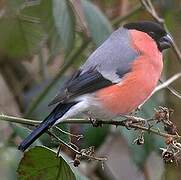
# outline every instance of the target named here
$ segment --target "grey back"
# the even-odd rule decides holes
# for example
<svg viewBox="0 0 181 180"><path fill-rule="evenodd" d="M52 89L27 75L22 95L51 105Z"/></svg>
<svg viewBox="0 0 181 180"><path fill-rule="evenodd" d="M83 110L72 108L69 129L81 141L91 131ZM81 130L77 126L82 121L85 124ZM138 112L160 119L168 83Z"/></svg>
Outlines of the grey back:
<svg viewBox="0 0 181 180"><path fill-rule="evenodd" d="M82 72L83 73L92 68L96 68L106 79L110 80L114 83L120 82L121 77L126 73L130 71L131 65L131 64L139 55L131 46L131 38L128 30L124 28L119 28L118 30L114 31L106 41L98 48L92 53L85 63L81 68Z"/></svg>

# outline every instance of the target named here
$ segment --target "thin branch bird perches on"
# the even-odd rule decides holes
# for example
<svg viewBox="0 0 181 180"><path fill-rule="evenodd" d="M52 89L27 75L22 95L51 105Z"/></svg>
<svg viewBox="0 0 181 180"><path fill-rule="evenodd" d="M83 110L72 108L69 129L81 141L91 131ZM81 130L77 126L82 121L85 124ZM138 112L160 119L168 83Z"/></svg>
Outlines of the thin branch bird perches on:
<svg viewBox="0 0 181 180"><path fill-rule="evenodd" d="M128 130L132 130L141 132L141 135L137 138L133 141L140 145L144 143L144 136L145 132L154 134L163 137L165 140L167 147L166 149L161 148L162 151L163 149L163 158L166 162L179 161L179 159L175 157L181 157L177 155L181 152L180 145L179 141L181 140L181 136L177 133L176 128L176 126L171 122L170 117L173 112L172 110L164 107L160 107L157 109L155 109L155 113L152 118L146 119L130 115L131 116L120 116L124 119L119 121L115 120L104 121L102 120L96 120L95 124L93 125L100 126L105 125L105 124L118 126L122 126L128 129ZM90 147L86 149L82 149L80 150L74 146L65 142L57 136L56 136L54 132L48 129L47 134L48 134L53 138L57 140L60 144L62 144L75 153L75 165L76 165L80 164L78 162L82 159L102 161L104 161L108 158L104 157L96 157L95 152L93 147ZM37 126L42 121L38 121L27 119L14 117L12 116L0 115L0 120L4 121L17 123L29 126ZM63 121L60 123L69 124L92 124L91 120L85 119L68 119ZM71 136L78 137L77 140L82 139L82 135L75 135L61 130L60 132ZM157 124L161 124L165 131L165 132L160 131L158 127L157 128ZM170 154L169 158L167 157L168 153ZM178 146L177 150L175 147L177 147Z"/></svg>

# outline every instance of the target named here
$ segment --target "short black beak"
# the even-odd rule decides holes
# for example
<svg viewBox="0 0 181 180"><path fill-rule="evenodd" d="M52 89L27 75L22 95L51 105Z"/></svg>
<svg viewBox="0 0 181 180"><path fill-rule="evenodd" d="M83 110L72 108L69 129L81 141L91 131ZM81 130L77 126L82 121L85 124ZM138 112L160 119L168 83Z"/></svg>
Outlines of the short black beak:
<svg viewBox="0 0 181 180"><path fill-rule="evenodd" d="M159 47L161 51L165 49L166 49L170 48L173 44L173 39L170 34L168 34L164 36L159 40L159 46L161 47Z"/></svg>

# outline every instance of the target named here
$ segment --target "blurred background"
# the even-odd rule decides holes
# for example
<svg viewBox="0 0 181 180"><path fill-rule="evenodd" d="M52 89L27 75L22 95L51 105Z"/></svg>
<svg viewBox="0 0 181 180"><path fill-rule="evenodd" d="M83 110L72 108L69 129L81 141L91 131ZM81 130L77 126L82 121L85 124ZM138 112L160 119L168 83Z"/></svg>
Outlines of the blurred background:
<svg viewBox="0 0 181 180"><path fill-rule="evenodd" d="M46 105L50 102L56 94L65 80L83 63L93 50L101 44L110 34L115 29L128 22L143 20L153 20L141 5L139 0L93 0L89 1L85 0L1 0L0 4L0 112L3 114L29 118L39 120L43 120L52 108ZM79 167L80 172L91 179L126 180L177 180L181 179L181 174L180 167L173 164L167 165L162 161L160 148L165 146L163 138L150 134L146 135L144 144L140 146L132 143L137 136L137 132L129 131L124 128L117 128L109 126L104 126L100 128L94 128L90 125L63 125L63 129L69 130L75 134L83 134L84 138L78 142L73 139L71 140L78 146L83 148L95 145L97 154L108 156L108 160L104 163L104 170L99 162L82 162ZM17 144L27 135L29 131L21 125L0 121L0 179L5 180L16 179L16 170L22 154L17 151ZM159 15L164 19L169 30L173 36L180 50L181 48L181 0L153 0L153 3ZM154 109L160 105L169 107L175 110L171 120L176 124L179 133L181 133L181 100L174 96L166 88L156 93L143 107L140 112L140 116L148 118L154 114ZM164 71L161 78L165 80L180 71L181 67L177 57L172 50L168 50L164 55ZM58 146L50 138L44 135L35 144L42 144L52 148ZM173 83L173 87L181 91L181 81L179 80ZM72 153L65 149L64 152L71 157ZM68 137L61 137L68 141Z"/></svg>

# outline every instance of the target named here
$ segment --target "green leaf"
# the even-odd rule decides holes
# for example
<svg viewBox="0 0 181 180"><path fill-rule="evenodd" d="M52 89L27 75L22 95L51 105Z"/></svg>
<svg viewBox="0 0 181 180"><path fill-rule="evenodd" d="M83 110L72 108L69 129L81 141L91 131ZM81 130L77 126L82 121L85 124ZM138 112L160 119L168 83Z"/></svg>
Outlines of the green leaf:
<svg viewBox="0 0 181 180"><path fill-rule="evenodd" d="M48 59L48 63L52 62L53 59L59 54L60 54L62 48L62 44L61 43L60 38L56 30L52 31L55 32L51 34L48 42L48 46L50 51L50 55Z"/></svg>
<svg viewBox="0 0 181 180"><path fill-rule="evenodd" d="M6 56L10 58L21 58L32 55L34 53L38 52L42 45L45 41L46 39L46 35L43 27L41 23L41 19L31 16L26 15L26 11L22 7L27 6L21 1L15 0L6 1L7 4L2 8L4 8L4 12L0 19L0 53L2 56Z"/></svg>
<svg viewBox="0 0 181 180"><path fill-rule="evenodd" d="M76 178L76 180L89 180L89 178L88 178L81 173L78 169L79 168L74 167L73 163L70 163L70 166L72 170L73 171ZM60 154L62 155L65 160L66 158L66 161L70 162L71 160L66 154L62 153Z"/></svg>
<svg viewBox="0 0 181 180"><path fill-rule="evenodd" d="M23 13L30 17L36 17L38 20L38 17L41 21L41 23L45 30L48 34L51 33L54 27L54 23L53 12L52 8L53 4L52 0L42 0L40 1L35 1L33 5L33 2L32 5L25 6L25 8L23 8L22 13Z"/></svg>
<svg viewBox="0 0 181 180"><path fill-rule="evenodd" d="M97 148L103 143L109 131L109 126L99 127L95 127L97 128L92 127L92 125L81 125L84 130L83 129L84 138L80 141L82 142L81 144L82 148L93 146Z"/></svg>
<svg viewBox="0 0 181 180"><path fill-rule="evenodd" d="M18 173L18 179L21 180L26 180L30 179L34 180L34 179L59 180L72 180L76 179L74 174L67 162L61 157L56 158L56 153L49 149L44 147L35 147L35 148L28 150L30 151L25 152L24 156L21 160L17 171Z"/></svg>
<svg viewBox="0 0 181 180"><path fill-rule="evenodd" d="M72 9L68 1L66 0L54 0L53 3L53 11L55 23L55 25L57 29L57 31L60 37L60 41L61 41L66 52L70 52L71 48L72 49L75 37L75 17Z"/></svg>
<svg viewBox="0 0 181 180"><path fill-rule="evenodd" d="M32 6L30 7L24 8L23 12L27 13L25 14L27 15L31 17L31 16L35 16L36 18L40 18L43 26L48 36L48 44L47 44L49 48L50 52L50 56L48 61L50 62L55 56L59 54L62 47L58 33L56 28L55 25L53 13L53 1L51 0L41 0L36 6Z"/></svg>
<svg viewBox="0 0 181 180"><path fill-rule="evenodd" d="M109 21L108 20L98 8L90 2L86 0L83 0L81 1L83 6L86 22L87 20L87 24L90 31L91 36L96 45L98 46L109 36L112 31L112 27Z"/></svg>

